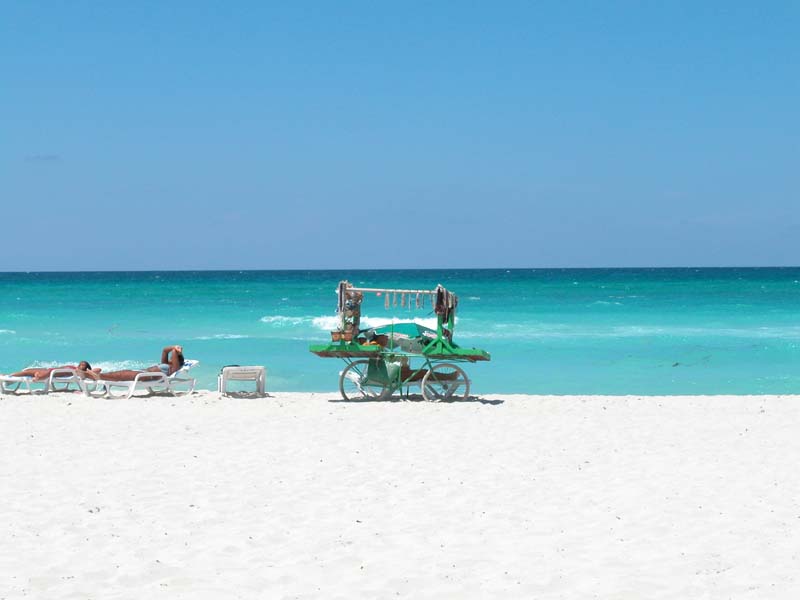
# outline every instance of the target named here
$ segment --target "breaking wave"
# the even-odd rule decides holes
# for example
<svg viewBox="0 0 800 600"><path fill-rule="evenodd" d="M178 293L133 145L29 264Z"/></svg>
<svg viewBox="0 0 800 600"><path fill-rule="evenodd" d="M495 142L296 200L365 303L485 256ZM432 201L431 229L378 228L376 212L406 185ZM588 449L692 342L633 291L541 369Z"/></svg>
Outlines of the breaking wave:
<svg viewBox="0 0 800 600"><path fill-rule="evenodd" d="M148 362L126 360L121 361L100 361L96 362L90 361L92 368L99 368L106 372L122 370L139 370L148 368L154 364L152 361ZM77 365L78 360L66 360L64 361L36 361L24 368L53 368L65 365Z"/></svg>
<svg viewBox="0 0 800 600"><path fill-rule="evenodd" d="M745 328L666 326L642 325L598 327L569 326L564 324L528 323L509 324L505 323L495 323L492 327L478 330L461 329L456 332L456 339L467 338L520 339L534 340L539 339L581 339L670 338L713 338L717 337L751 339L800 339L800 327L763 327Z"/></svg>
<svg viewBox="0 0 800 600"><path fill-rule="evenodd" d="M651 337L658 338L699 338L800 339L800 327L728 327L643 324L639 325L551 323L533 320L509 322L496 321L488 323L478 320L457 318L456 340L465 338L476 339L534 340L541 339L559 340L584 339L630 339ZM280 331L282 337L287 335L292 339L314 339L315 332L334 331L339 326L339 317L334 314L321 316L286 316L278 315L261 317L260 322ZM413 323L433 329L437 328L436 316L402 318L364 315L361 319L361 329L382 327L393 324ZM233 336L227 337L223 335L201 339L239 339Z"/></svg>
<svg viewBox="0 0 800 600"><path fill-rule="evenodd" d="M335 315L294 317L277 315L261 317L260 322L281 328L306 326L315 330L328 331L335 330L339 324L339 317ZM393 324L408 323L413 323L436 329L437 321L436 317L420 318L403 318L371 317L367 315L361 317L361 329L380 327Z"/></svg>
<svg viewBox="0 0 800 600"><path fill-rule="evenodd" d="M315 317L311 318L310 322L312 326L316 329L326 331L334 330L338 327L339 321L339 316L323 316L321 317Z"/></svg>
<svg viewBox="0 0 800 600"><path fill-rule="evenodd" d="M282 327L287 326L297 326L309 321L312 318L306 317L294 317L275 315L277 316L265 316L260 319L261 322Z"/></svg>
<svg viewBox="0 0 800 600"><path fill-rule="evenodd" d="M104 371L129 370L138 370L147 368L153 366L154 362L152 361L147 362L137 361L125 360L123 361L102 361L94 363L91 363L93 368L99 368Z"/></svg>

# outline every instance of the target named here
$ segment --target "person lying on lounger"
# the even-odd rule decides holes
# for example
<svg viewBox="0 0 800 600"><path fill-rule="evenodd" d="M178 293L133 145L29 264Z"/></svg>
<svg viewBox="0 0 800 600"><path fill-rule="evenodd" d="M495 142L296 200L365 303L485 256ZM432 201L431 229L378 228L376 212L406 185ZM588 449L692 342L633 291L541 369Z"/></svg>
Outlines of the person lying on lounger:
<svg viewBox="0 0 800 600"><path fill-rule="evenodd" d="M91 365L86 361L81 361L77 366L73 365L67 365L50 368L37 367L24 369L10 375L14 377L32 377L33 381L38 382L47 380L52 372L57 369L74 369L80 374L85 375L89 373L99 374L100 369L92 369Z"/></svg>
<svg viewBox="0 0 800 600"><path fill-rule="evenodd" d="M182 368L185 362L182 345L166 346L162 351L160 364L151 366L143 370L122 370L105 372L91 371L86 375L95 380L102 379L108 381L133 381L137 375L150 372L155 373L162 373L165 375L170 376Z"/></svg>
<svg viewBox="0 0 800 600"><path fill-rule="evenodd" d="M173 374L182 368L185 362L182 345L173 345L163 348L159 364L149 367L144 371L162 372L168 376Z"/></svg>

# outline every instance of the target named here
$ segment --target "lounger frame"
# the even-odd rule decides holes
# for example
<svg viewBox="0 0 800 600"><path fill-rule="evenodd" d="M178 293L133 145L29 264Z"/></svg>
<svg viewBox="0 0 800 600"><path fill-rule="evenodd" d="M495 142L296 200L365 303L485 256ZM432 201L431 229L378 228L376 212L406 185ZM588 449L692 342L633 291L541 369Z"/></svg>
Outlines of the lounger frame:
<svg viewBox="0 0 800 600"><path fill-rule="evenodd" d="M130 399L138 391L146 391L148 395L162 393L177 396L187 395L193 392L196 382L194 378L187 377L187 371L200 361L192 360L185 363L183 368L168 376L163 373L154 371L143 372L136 375L132 381L111 381L102 379L84 383L84 392L87 396L120 399ZM94 389L89 390L90 384L94 384Z"/></svg>

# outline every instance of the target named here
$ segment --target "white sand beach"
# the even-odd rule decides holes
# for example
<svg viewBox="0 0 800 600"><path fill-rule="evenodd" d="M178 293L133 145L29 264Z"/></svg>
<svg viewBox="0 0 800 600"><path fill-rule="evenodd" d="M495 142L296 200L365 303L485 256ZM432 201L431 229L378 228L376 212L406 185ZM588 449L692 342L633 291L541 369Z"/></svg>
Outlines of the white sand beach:
<svg viewBox="0 0 800 600"><path fill-rule="evenodd" d="M221 398L211 391L184 397L102 401L73 394L0 398L0 598L271 598L615 598L800 598L800 435L800 397L575 397L487 396L480 401L446 404L419 402L342 403L336 394L274 393L266 399Z"/></svg>

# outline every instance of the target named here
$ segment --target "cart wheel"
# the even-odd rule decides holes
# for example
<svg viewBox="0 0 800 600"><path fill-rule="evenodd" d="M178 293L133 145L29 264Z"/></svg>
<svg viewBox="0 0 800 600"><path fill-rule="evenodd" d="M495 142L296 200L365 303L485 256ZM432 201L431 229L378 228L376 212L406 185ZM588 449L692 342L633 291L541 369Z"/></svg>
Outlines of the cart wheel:
<svg viewBox="0 0 800 600"><path fill-rule="evenodd" d="M459 367L453 364L444 363L435 365L426 373L421 382L422 394L424 399L430 401L440 401L463 400L469 398L470 383L465 372Z"/></svg>
<svg viewBox="0 0 800 600"><path fill-rule="evenodd" d="M350 364L340 373L339 384L340 393L344 400L348 401L369 399L367 400L381 399L385 396L388 390L386 384L365 382L369 360L359 360Z"/></svg>

